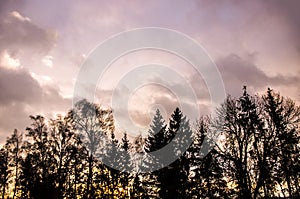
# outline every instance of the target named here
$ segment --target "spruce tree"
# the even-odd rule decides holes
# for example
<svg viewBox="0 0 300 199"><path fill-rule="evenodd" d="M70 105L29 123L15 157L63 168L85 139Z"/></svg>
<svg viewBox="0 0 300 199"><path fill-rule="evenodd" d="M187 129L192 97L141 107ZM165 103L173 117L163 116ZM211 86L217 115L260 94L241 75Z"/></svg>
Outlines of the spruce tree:
<svg viewBox="0 0 300 199"><path fill-rule="evenodd" d="M190 173L189 163L188 158L188 152L187 150L191 141L192 137L192 132L190 126L189 121L186 116L184 116L179 108L177 107L171 116L169 124L168 134L168 143L172 145L173 149L173 153L177 156L177 160L176 160L168 166L162 169L163 174L162 177L163 188L160 192L160 196L167 198L189 198L188 183L188 177Z"/></svg>
<svg viewBox="0 0 300 199"><path fill-rule="evenodd" d="M223 176L222 159L217 153L214 148L214 146L209 146L213 148L208 154L204 156L202 152L203 147L208 147L202 145L207 144L214 145L210 140L211 117L205 116L197 120L193 134L193 143L188 150L189 154L188 158L190 167L190 173L188 186L189 188L189 198L197 198L200 196L204 198L228 198L229 193L226 190L227 186ZM208 139L207 143L203 143L205 139Z"/></svg>
<svg viewBox="0 0 300 199"><path fill-rule="evenodd" d="M121 159L120 161L121 165L120 166L121 170L120 179L120 183L123 190L125 196L123 197L129 197L129 188L130 188L129 184L132 178L131 172L132 174L133 166L131 160L131 156L130 152L131 148L132 147L130 142L127 137L127 133L125 131L124 133L119 146L121 155Z"/></svg>
<svg viewBox="0 0 300 199"><path fill-rule="evenodd" d="M145 152L149 153L157 151L163 147L168 143L168 141L165 122L159 110L160 109L157 109L152 121L152 123L148 132L148 136L145 142L144 148ZM164 176L165 174L163 169L160 169L153 172L149 175L146 177L150 178L148 180L152 179L156 179L157 183L156 186L158 187L159 193L164 192ZM150 157L154 157L148 161L146 166L151 168L156 167L160 167L161 161L162 156L147 156ZM158 196L162 197L162 194Z"/></svg>
<svg viewBox="0 0 300 199"><path fill-rule="evenodd" d="M157 109L152 121L152 123L148 132L148 136L145 142L145 147L144 147L146 152L152 152L160 149L164 146L166 145L166 125L164 120L159 110L160 109Z"/></svg>
<svg viewBox="0 0 300 199"><path fill-rule="evenodd" d="M295 197L299 197L299 177L300 179L299 170L299 154L300 150L299 145L299 135L300 109L292 100L284 98L270 89L267 90L267 95L263 97L265 104L265 108L268 118L269 116L268 125L270 130L271 128L273 132L274 144L272 149L272 153L276 155L273 157L275 165L273 172L274 179L276 179L279 184L282 185L286 183L287 187L287 192L283 191L283 194L291 198Z"/></svg>
<svg viewBox="0 0 300 199"><path fill-rule="evenodd" d="M144 139L140 133L135 139L133 143L132 154L132 160L134 171L132 175L132 185L130 193L130 197L138 199L139 198L144 198L148 199L153 198L157 198L158 196L157 190L159 189L157 180L157 176L154 173L150 172L146 173L141 171L148 169L149 165L150 164L143 164L143 159L146 158L145 147L145 143L147 139L148 138Z"/></svg>

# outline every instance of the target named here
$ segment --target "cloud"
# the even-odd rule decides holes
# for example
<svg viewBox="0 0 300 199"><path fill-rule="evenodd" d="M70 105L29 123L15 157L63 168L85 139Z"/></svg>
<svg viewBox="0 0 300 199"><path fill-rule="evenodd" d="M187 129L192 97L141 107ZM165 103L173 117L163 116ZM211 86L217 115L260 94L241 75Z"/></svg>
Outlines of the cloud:
<svg viewBox="0 0 300 199"><path fill-rule="evenodd" d="M26 126L30 124L28 117L29 115L42 114L51 117L56 113L63 111L67 111L71 106L70 100L62 97L59 89L48 75L38 75L42 71L36 72L32 72L34 67L38 66L42 63L51 68L53 59L48 53L55 45L57 38L57 34L55 30L47 29L41 27L28 17L24 15L17 9L22 4L15 4L15 1L7 1L5 0L0 2L0 90L0 141L3 142L8 134L9 134L16 128L23 131Z"/></svg>
<svg viewBox="0 0 300 199"><path fill-rule="evenodd" d="M1 88L0 97L0 140L4 141L5 136L12 132L14 128L18 128L19 130L23 131L26 126L30 124L28 118L29 115L42 114L48 116L52 116L55 112L59 112L63 110L67 111L71 106L70 100L62 97L57 89L51 85L41 85L27 70L23 68L13 69L6 67L0 65L0 90Z"/></svg>
<svg viewBox="0 0 300 199"><path fill-rule="evenodd" d="M0 65L1 65L9 69L18 69L20 66L21 68L20 64L20 60L18 59L13 58L12 55L11 55L6 51L8 50L3 50L5 51L0 52Z"/></svg>
<svg viewBox="0 0 300 199"><path fill-rule="evenodd" d="M0 41L0 51L5 49L11 52L17 52L27 50L29 50L31 54L32 52L40 54L45 54L49 52L53 47L56 41L57 33L53 30L48 29L44 29L32 22L29 18L22 15L18 11L13 11L6 14L0 19L0 34L1 32Z"/></svg>
<svg viewBox="0 0 300 199"><path fill-rule="evenodd" d="M265 1L190 1L186 2L178 1L149 1L145 2L137 1L124 2L114 1L109 3L101 1L76 1L71 4L67 1L56 0L47 2L36 1L0 0L0 55L1 75L0 84L2 93L0 93L0 112L10 117L2 116L0 127L8 129L2 118L6 121L10 120L11 128L25 123L21 118L27 118L29 113L45 112L50 109L65 110L66 101L61 94L58 85L64 90L63 94L72 96L73 84L72 80L75 76L79 66L83 63L86 54L98 44L114 34L128 29L149 26L169 28L183 32L200 42L216 62L222 74L225 84L227 93L234 95L241 95L241 87L245 84L255 92L262 90L269 86L283 92L287 95L294 96L299 92L299 74L300 28L299 0L291 0L283 2L279 0ZM155 61L159 58L164 59L165 55L159 54L154 54L147 59L145 54L136 52L136 57L132 56L127 58L128 63L119 63L109 74L103 91L96 93L100 103L109 104L112 83L118 80L131 66L143 64L148 60ZM188 80L195 90L197 95L199 105L206 114L209 104L209 95L204 81L198 74L192 75L182 63L173 58L166 57L166 62L182 70L180 74L190 75ZM139 102L147 107L159 102L168 111L173 111L173 103L167 95L165 90L157 88L148 89L140 93L141 98L132 101L132 103ZM132 110L132 117L136 119L138 124L145 124L146 118L141 116L149 113L141 106ZM184 90L186 86L178 82L172 82L171 90ZM120 89L117 94L121 97L128 90ZM14 120L14 112L18 112L18 120ZM254 57L249 56L249 51Z"/></svg>
<svg viewBox="0 0 300 199"><path fill-rule="evenodd" d="M53 64L53 56L49 55L45 55L47 56L44 56L42 60L41 60L44 65L48 67L52 68Z"/></svg>
<svg viewBox="0 0 300 199"><path fill-rule="evenodd" d="M32 72L30 72L31 77L35 79L41 86L45 86L49 85L47 86L51 85L50 86L54 84L52 83L54 83L52 78L46 75L37 75L36 73Z"/></svg>
<svg viewBox="0 0 300 199"><path fill-rule="evenodd" d="M236 54L231 54L227 56L220 59L216 61L218 67L221 73L225 86L226 92L232 95L237 96L241 94L242 85L246 85L250 88L255 92L264 90L268 87L277 88L283 88L283 87L291 89L294 87L295 89L300 83L300 75L299 73L292 76L278 74L276 75L270 75L265 72L257 65L253 59L242 58ZM288 93L289 96L295 96L295 93Z"/></svg>
<svg viewBox="0 0 300 199"><path fill-rule="evenodd" d="M277 73L287 74L298 68L300 63L299 54L296 49L300 41L299 37L300 31L300 15L298 11L299 1L292 0L284 2L275 0L273 1L242 1L235 0L231 1L195 1L196 6L187 13L187 22L188 26L185 31L198 40L206 49L215 61L228 55L228 53L233 53L243 57L249 53L258 53L257 62L260 66L262 70L273 75ZM282 70L282 64L284 64L286 70Z"/></svg>
<svg viewBox="0 0 300 199"><path fill-rule="evenodd" d="M9 14L12 14L10 15L20 20L21 21L26 21L30 22L31 20L27 17L22 16L19 12L15 11L13 11Z"/></svg>

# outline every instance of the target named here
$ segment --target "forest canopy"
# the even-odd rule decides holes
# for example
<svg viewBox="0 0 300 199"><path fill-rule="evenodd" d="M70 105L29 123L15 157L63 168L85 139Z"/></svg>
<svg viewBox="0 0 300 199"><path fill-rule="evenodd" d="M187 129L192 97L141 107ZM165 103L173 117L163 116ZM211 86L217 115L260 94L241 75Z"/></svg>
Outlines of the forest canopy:
<svg viewBox="0 0 300 199"><path fill-rule="evenodd" d="M299 153L300 147L299 137L300 107L292 100L270 89L262 95L251 95L244 86L241 97L233 97L229 95L219 107L215 119L208 116L203 116L196 121L190 121L179 108L175 109L170 118L163 118L161 112L157 109L146 136L141 135L132 140L128 139L128 133L124 132L121 139L117 139L114 125L113 110L103 108L99 105L85 100L80 101L64 116L59 115L55 118L47 119L40 115L30 116L31 123L24 131L14 130L0 150L0 193L2 198L50 198L164 198L168 199L201 198L300 198L300 157ZM167 166L152 172L139 172L140 166L137 158L162 149L168 145L172 145L172 154L179 154L177 159ZM148 159L145 169L157 166L165 156ZM214 142L212 133L217 130L220 134L218 142ZM193 141L185 151L181 148L189 139ZM209 140L209 151L203 150L205 140Z"/></svg>

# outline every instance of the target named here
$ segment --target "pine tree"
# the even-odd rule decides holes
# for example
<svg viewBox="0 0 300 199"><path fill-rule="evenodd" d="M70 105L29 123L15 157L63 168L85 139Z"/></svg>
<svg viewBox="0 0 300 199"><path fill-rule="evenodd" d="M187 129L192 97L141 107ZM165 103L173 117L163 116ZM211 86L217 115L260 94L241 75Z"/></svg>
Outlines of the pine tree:
<svg viewBox="0 0 300 199"><path fill-rule="evenodd" d="M120 175L121 171L117 169L123 165L120 165L121 156L120 153L118 146L118 141L115 136L114 132L111 132L110 139L107 144L106 147L106 151L104 156L103 161L107 166L109 183L108 185L109 192L109 196L113 198L115 197L119 197L120 194L118 189L119 185Z"/></svg>
<svg viewBox="0 0 300 199"><path fill-rule="evenodd" d="M132 183L132 187L130 192L130 196L133 198L144 198L148 199L152 198L156 198L158 197L158 193L159 185L157 181L157 176L156 174L152 172L148 172L148 173L142 171L149 169L149 164L143 164L143 160L147 157L148 157L146 152L145 154L145 144L147 140L143 138L141 134L139 134L139 136L134 140L132 156L132 160L134 171L132 177L133 181Z"/></svg>
<svg viewBox="0 0 300 199"><path fill-rule="evenodd" d="M121 155L120 164L121 171L120 176L120 184L123 190L124 194L124 198L129 198L129 192L130 187L129 183L132 179L132 175L129 174L132 173L133 167L131 160L131 156L130 151L132 147L131 143L130 142L127 137L127 133L125 132L124 131L123 137L120 144L120 151Z"/></svg>
<svg viewBox="0 0 300 199"><path fill-rule="evenodd" d="M188 148L189 154L189 165L191 169L190 170L191 175L190 176L190 180L189 184L190 190L189 192L190 198L197 198L199 195L202 196L200 189L205 186L203 186L202 181L202 169L200 166L202 163L203 158L202 157L204 154L201 153L201 149L205 138L207 137L208 131L208 124L209 122L208 117L203 117L196 121L195 129L193 135L193 141L192 145Z"/></svg>
<svg viewBox="0 0 300 199"><path fill-rule="evenodd" d="M189 121L186 116L183 115L179 108L176 108L172 115L171 115L168 132L168 141L172 146L174 151L172 152L179 158L168 166L162 169L163 175L162 181L163 185L163 189L161 189L160 194L163 198L189 198L188 183L188 178L190 174L190 171L188 158L188 154L187 150L191 142L192 136L192 132L190 126Z"/></svg>
<svg viewBox="0 0 300 199"><path fill-rule="evenodd" d="M145 142L145 144L144 148L147 153L149 153L157 151L163 147L168 143L168 141L165 122L159 110L160 109L157 109L152 121L152 123L148 132L148 136ZM160 193L164 192L164 176L165 174L163 169L162 169L152 172L152 174L147 176L150 179L154 179L158 180L156 185L160 191L158 192ZM154 155L152 156L146 156L150 158L148 158L148 165L145 166L152 168L159 167L160 167L161 161L161 156ZM161 193L159 196L162 197Z"/></svg>
<svg viewBox="0 0 300 199"><path fill-rule="evenodd" d="M189 191L189 198L197 198L201 195L201 198L228 198L229 193L226 192L226 181L224 180L222 164L222 158L218 156L218 155L214 148L205 156L202 151L204 144L214 144L210 142L210 135L211 121L210 117L206 116L207 117L201 117L196 123L196 127L193 136L193 143L188 150L189 154L188 158L190 167L189 185L188 183ZM203 143L205 139L208 139L207 143Z"/></svg>
<svg viewBox="0 0 300 199"><path fill-rule="evenodd" d="M265 109L268 116L269 117L268 124L269 129L273 129L272 130L274 141L274 145L272 149L272 153L277 155L273 157L275 165L273 172L274 177L280 185L286 184L288 189L287 193L289 198L299 197L299 177L300 179L299 170L299 154L300 150L299 145L299 137L300 107L297 107L292 100L283 98L279 94L274 92L268 88L267 95L263 97L265 104ZM284 191L282 191L284 195L286 195Z"/></svg>
<svg viewBox="0 0 300 199"><path fill-rule="evenodd" d="M166 125L164 120L159 110L160 109L157 109L152 121L152 123L148 132L148 136L145 143L145 151L147 152L151 152L156 151L160 149L166 145Z"/></svg>

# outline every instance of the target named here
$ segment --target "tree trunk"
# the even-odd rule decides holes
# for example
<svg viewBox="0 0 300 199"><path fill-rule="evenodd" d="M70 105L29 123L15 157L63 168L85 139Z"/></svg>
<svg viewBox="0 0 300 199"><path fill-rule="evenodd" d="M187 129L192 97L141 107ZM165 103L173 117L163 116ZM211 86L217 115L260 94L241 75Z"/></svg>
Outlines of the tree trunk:
<svg viewBox="0 0 300 199"><path fill-rule="evenodd" d="M93 157L91 154L88 159L88 174L86 194L87 198L90 198L91 190L92 182L91 184L92 178L92 168L93 164L92 166L93 161Z"/></svg>
<svg viewBox="0 0 300 199"><path fill-rule="evenodd" d="M18 156L19 146L19 141L17 140L16 152L15 157L16 162L14 163L16 164L15 167L15 184L14 188L13 199L15 198L17 189L18 181L18 165L19 161L17 160L19 160Z"/></svg>

